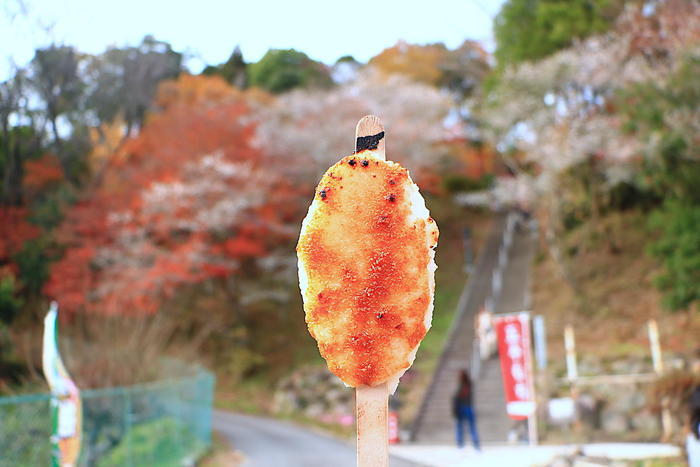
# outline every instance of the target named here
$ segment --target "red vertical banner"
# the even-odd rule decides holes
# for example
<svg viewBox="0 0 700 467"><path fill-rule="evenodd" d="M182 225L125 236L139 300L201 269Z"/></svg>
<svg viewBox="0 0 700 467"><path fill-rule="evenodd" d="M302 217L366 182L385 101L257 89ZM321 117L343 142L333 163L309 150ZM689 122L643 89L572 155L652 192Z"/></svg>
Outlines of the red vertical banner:
<svg viewBox="0 0 700 467"><path fill-rule="evenodd" d="M515 314L500 316L494 316L493 320L496 330L506 401L506 411L511 418L517 420L526 419L535 412L535 398L532 374L532 359L530 341L529 313L523 312Z"/></svg>
<svg viewBox="0 0 700 467"><path fill-rule="evenodd" d="M399 428L398 415L396 411L390 410L388 414L388 429L389 433L388 438L390 444L398 444L400 441Z"/></svg>

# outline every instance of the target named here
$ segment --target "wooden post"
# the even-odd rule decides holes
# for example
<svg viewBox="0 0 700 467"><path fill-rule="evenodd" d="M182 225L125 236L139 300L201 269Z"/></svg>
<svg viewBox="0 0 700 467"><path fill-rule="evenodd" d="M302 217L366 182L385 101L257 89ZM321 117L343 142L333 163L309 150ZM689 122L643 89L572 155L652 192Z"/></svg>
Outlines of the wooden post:
<svg viewBox="0 0 700 467"><path fill-rule="evenodd" d="M567 325L565 329L564 335L566 354L567 376L572 383L578 376L577 363L575 347L575 339L573 327L571 325Z"/></svg>
<svg viewBox="0 0 700 467"><path fill-rule="evenodd" d="M650 348L652 357L653 367L657 377L661 377L664 371L663 359L662 354L657 321L652 319L648 321L648 333L650 344ZM671 437L673 428L672 425L672 417L669 408L669 401L667 396L661 399L662 410L661 417L663 439L667 440Z"/></svg>
<svg viewBox="0 0 700 467"><path fill-rule="evenodd" d="M569 380L570 386L571 397L575 404L578 397L578 389L576 386L576 381L578 377L577 361L575 347L575 337L573 327L574 326L568 325L565 328L564 336L566 353L567 379ZM576 432L580 432L581 428L580 420L577 417L574 423L574 429Z"/></svg>
<svg viewBox="0 0 700 467"><path fill-rule="evenodd" d="M659 336L658 326L656 320L648 320L648 333L653 364L654 371L658 374L663 374L663 363L661 349L660 345Z"/></svg>
<svg viewBox="0 0 700 467"><path fill-rule="evenodd" d="M539 406L535 383L535 372L533 360L533 346L531 340L531 336L533 332L533 325L531 327L530 312L527 312L527 331L525 338L528 352L527 365L527 371L529 372L530 390L535 407L532 413L528 418L528 437L529 445L534 446L538 445L539 441L538 430L538 418L537 413Z"/></svg>
<svg viewBox="0 0 700 467"><path fill-rule="evenodd" d="M535 341L535 352L537 363L537 371L533 371L536 375L535 381L540 390L537 393L538 397L536 399L537 404L536 409L539 413L544 415L545 419L550 395L548 379L545 374L547 359L546 334L544 318L541 314L533 317L533 334ZM538 423L536 418L535 423Z"/></svg>
<svg viewBox="0 0 700 467"><path fill-rule="evenodd" d="M532 414L528 418L528 438L530 446L534 446L538 445L538 440L537 417L537 405Z"/></svg>
<svg viewBox="0 0 700 467"><path fill-rule="evenodd" d="M533 317L533 330L535 354L538 370L542 371L546 369L547 365L547 343L544 317L541 315L537 315Z"/></svg>

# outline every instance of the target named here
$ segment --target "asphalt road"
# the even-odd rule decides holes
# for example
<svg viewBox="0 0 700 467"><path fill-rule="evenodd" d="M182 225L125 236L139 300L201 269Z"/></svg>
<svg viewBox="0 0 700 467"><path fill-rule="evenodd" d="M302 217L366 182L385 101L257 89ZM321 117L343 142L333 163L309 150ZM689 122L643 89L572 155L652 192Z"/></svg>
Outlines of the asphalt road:
<svg viewBox="0 0 700 467"><path fill-rule="evenodd" d="M339 440L316 433L290 423L267 418L243 415L220 411L213 411L213 428L227 438L235 449L242 452L246 458L244 467L356 467L355 447ZM398 459L391 458L389 467L413 467L418 465Z"/></svg>

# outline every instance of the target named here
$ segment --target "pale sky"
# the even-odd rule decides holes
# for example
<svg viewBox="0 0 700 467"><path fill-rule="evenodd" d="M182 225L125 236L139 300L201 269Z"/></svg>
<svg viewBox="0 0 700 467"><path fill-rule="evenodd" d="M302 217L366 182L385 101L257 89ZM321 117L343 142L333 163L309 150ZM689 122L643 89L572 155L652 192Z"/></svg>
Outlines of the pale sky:
<svg viewBox="0 0 700 467"><path fill-rule="evenodd" d="M235 46L240 44L245 61L257 61L269 48L293 48L303 51L313 58L330 64L343 55L352 55L360 61L365 61L401 39L414 43L444 42L448 47L455 47L467 38L482 41L488 49L492 48L492 18L498 11L504 0L430 0L426 1L400 0L357 0L343 3L330 0L247 0L243 1L227 0L123 0L119 1L79 0L0 0L0 79L6 79L10 60L22 66L32 59L35 47L54 42L75 46L79 51L95 54L102 52L109 45L136 45L147 34L170 43L175 50L186 53L191 57L185 64L194 72L200 71L204 64L217 64L226 60ZM23 4L26 14L16 14Z"/></svg>

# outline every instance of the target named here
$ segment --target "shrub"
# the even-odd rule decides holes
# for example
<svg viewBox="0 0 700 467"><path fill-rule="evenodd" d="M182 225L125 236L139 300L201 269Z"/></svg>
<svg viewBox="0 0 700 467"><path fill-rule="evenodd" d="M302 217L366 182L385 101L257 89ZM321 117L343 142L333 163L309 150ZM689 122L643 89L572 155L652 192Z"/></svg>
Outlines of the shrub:
<svg viewBox="0 0 700 467"><path fill-rule="evenodd" d="M700 386L700 375L691 373L684 371L675 371L665 375L654 383L649 389L649 397L647 398L650 410L655 413L660 413L666 403L666 406L674 416L677 425L683 427L689 420L689 401L694 388Z"/></svg>
<svg viewBox="0 0 700 467"><path fill-rule="evenodd" d="M15 295L16 289L16 282L12 276L7 276L0 279L0 323L10 324L19 312L23 304L22 300Z"/></svg>
<svg viewBox="0 0 700 467"><path fill-rule="evenodd" d="M124 437L118 445L97 463L98 467L105 467L129 465L147 465L151 467L163 467L175 465L179 465L185 457L203 449L203 444L197 440L187 427L172 418L161 418L156 420L137 425Z"/></svg>
<svg viewBox="0 0 700 467"><path fill-rule="evenodd" d="M655 285L665 293L664 300L665 305L674 310L687 308L695 301L700 299L700 206L681 201L670 200L665 202L662 208L654 212L649 220L651 228L660 232L660 237L649 246L650 253L660 259L665 271L655 278Z"/></svg>
<svg viewBox="0 0 700 467"><path fill-rule="evenodd" d="M488 188L493 182L493 174L487 174L478 179L471 178L460 175L449 175L444 178L443 183L445 189L450 193L478 191Z"/></svg>
<svg viewBox="0 0 700 467"><path fill-rule="evenodd" d="M50 441L51 427L51 420L48 397L44 400L32 401L20 398L14 399L18 402L0 404L0 466L41 466L50 465L51 455L51 445Z"/></svg>

